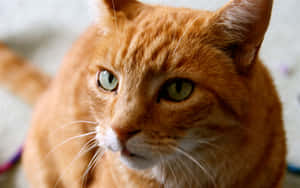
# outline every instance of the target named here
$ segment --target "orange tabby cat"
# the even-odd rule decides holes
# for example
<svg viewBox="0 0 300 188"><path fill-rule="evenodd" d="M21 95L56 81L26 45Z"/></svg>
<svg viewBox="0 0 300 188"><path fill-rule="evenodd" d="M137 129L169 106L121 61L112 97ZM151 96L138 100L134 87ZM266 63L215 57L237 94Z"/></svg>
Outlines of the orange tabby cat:
<svg viewBox="0 0 300 188"><path fill-rule="evenodd" d="M269 23L273 0L232 0L220 10L214 12L146 5L134 0L98 0L99 18L78 41L67 56L59 72L37 104L26 144L23 162L31 186L35 188L75 188L79 187L98 188L183 188L187 187L242 188L280 188L284 174L286 149L282 118L281 105L269 73L258 58L258 53ZM20 81L18 74L13 75ZM22 92L28 91L23 88Z"/></svg>

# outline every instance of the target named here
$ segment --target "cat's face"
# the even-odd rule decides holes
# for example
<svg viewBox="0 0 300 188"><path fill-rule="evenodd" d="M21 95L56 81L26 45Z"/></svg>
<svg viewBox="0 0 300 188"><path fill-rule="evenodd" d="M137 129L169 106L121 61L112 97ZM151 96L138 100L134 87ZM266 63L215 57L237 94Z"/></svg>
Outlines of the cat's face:
<svg viewBox="0 0 300 188"><path fill-rule="evenodd" d="M198 33L188 27L193 24L200 28L205 24L207 14L200 13L196 14L190 14L186 12L179 21L175 19L176 13L170 15L161 13L159 17L147 17L141 22L128 26L121 31L109 35L104 39L99 41L99 46L93 59L90 86L93 92L92 97L93 111L100 125L97 129L99 145L112 150L121 152L120 159L130 167L140 169L149 168L163 160L175 158L179 149L188 152L198 149L202 142L207 142L219 135L206 134L206 130L217 126L224 127L232 125L233 114L221 106L219 97L215 90L223 86L240 85L235 80L235 68L228 57L212 47L201 43L201 38L196 38L192 35L201 34L201 28ZM222 79L230 76L230 81ZM102 46L101 43L107 44Z"/></svg>
<svg viewBox="0 0 300 188"><path fill-rule="evenodd" d="M232 148L239 137L231 138L231 131L240 124L239 119L243 113L243 107L247 102L247 90L230 53L222 48L233 39L222 39L223 35L214 30L216 15L210 12L154 7L134 4L116 12L119 16L107 26L108 30L103 29L104 34L100 34L94 53L90 62L89 69L88 83L90 96L91 111L99 123L97 130L97 139L100 146L114 152L120 152L120 160L125 163L128 167L136 169L147 169L159 164L184 156L203 153L203 157L208 150L215 150L209 144L213 142L221 146L230 143ZM132 12L133 7L136 11L136 16Z"/></svg>

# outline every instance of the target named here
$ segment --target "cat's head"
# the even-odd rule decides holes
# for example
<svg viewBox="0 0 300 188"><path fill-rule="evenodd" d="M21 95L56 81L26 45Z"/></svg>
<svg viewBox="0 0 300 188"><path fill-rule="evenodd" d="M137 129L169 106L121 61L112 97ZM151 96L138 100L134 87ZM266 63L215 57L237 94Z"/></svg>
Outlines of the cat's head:
<svg viewBox="0 0 300 188"><path fill-rule="evenodd" d="M93 56L90 62L88 83L90 92L90 103L93 114L99 123L97 130L97 138L99 145L112 151L121 153L120 158L127 166L136 169L147 169L167 161L171 161L181 157L190 160L189 156L196 158L210 150L215 150L209 143L218 140L221 147L235 148L239 138L232 136L232 131L241 124L241 119L247 112L247 102L249 98L244 78L248 75L257 58L257 54L268 26L272 4L272 0L233 0L216 12L202 11L180 8L174 8L146 5L133 0L98 0L99 16L97 23L99 27L99 36Z"/></svg>

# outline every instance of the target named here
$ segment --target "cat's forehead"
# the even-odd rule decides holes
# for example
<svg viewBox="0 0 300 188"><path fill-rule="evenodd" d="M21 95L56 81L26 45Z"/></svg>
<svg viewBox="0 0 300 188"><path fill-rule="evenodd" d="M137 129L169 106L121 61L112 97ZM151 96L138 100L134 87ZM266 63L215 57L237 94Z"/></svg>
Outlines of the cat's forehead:
<svg viewBox="0 0 300 188"><path fill-rule="evenodd" d="M151 16L148 12L141 15L136 19L122 27L115 26L115 30L113 35L111 35L103 54L106 57L105 62L109 64L112 68L128 72L136 71L141 72L158 71L164 71L168 69L174 69L180 67L189 58L196 55L196 51L204 45L200 44L202 34L206 32L202 30L203 29L210 15L210 12L191 11L186 9L172 9L170 10L161 9L154 11Z"/></svg>

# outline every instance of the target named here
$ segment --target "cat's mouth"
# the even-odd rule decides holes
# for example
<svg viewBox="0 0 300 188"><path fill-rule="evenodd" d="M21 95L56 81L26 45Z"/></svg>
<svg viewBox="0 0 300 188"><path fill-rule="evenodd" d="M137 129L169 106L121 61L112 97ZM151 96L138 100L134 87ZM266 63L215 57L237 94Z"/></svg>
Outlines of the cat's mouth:
<svg viewBox="0 0 300 188"><path fill-rule="evenodd" d="M130 152L127 148L125 148L121 150L120 154L121 154L120 158L123 163L128 167L137 170L144 170L149 168L156 164L154 160L150 158L146 158L145 156L138 154Z"/></svg>
<svg viewBox="0 0 300 188"><path fill-rule="evenodd" d="M146 158L137 154L131 152L126 148L124 148L123 150L122 148L121 155L128 158L135 158L146 159Z"/></svg>

